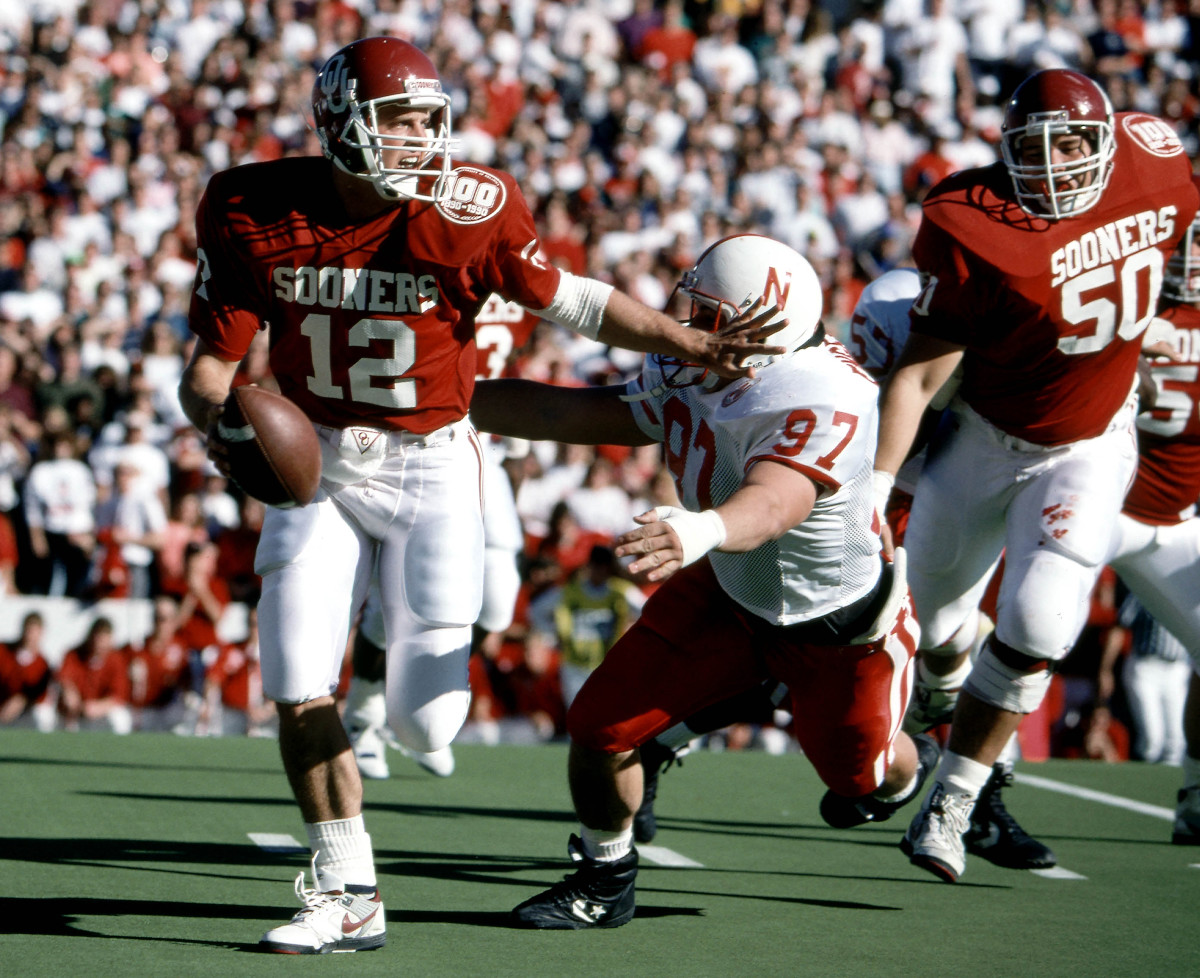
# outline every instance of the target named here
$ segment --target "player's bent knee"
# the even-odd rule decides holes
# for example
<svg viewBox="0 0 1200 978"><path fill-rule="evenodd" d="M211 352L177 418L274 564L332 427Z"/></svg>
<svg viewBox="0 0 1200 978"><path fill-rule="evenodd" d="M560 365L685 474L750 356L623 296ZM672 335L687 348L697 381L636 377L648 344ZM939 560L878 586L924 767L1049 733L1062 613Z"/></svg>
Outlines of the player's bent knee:
<svg viewBox="0 0 1200 978"><path fill-rule="evenodd" d="M1046 660L1043 665L1032 670L1019 668L1001 661L997 656L992 642L986 642L964 686L965 690L978 699L1000 709L1013 713L1026 714L1031 713L1041 705L1051 679L1050 661Z"/></svg>
<svg viewBox="0 0 1200 978"><path fill-rule="evenodd" d="M398 740L408 749L424 753L430 753L449 746L461 728L467 716L470 700L469 691L463 690L443 694L412 709L401 708L400 712L389 711L388 723Z"/></svg>

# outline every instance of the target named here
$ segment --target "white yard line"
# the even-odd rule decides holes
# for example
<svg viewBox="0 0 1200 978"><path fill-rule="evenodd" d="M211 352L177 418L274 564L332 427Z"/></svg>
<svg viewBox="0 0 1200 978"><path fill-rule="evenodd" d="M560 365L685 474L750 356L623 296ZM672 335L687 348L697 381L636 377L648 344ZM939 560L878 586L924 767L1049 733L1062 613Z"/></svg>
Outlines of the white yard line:
<svg viewBox="0 0 1200 978"><path fill-rule="evenodd" d="M1169 821L1174 820L1174 810L1163 807L1151 805L1114 795L1077 786L1030 774L1017 773L1013 776L1017 782L1128 810Z"/></svg>
<svg viewBox="0 0 1200 978"><path fill-rule="evenodd" d="M656 865L670 867L703 868L702 864L665 847L654 845L638 845L637 849L640 857Z"/></svg>
<svg viewBox="0 0 1200 978"><path fill-rule="evenodd" d="M266 852L279 853L289 853L308 852L308 847L302 844L290 834L282 833L261 833L251 832L247 834L253 843Z"/></svg>
<svg viewBox="0 0 1200 978"><path fill-rule="evenodd" d="M1045 869L1036 869L1030 870L1030 872L1041 877L1050 879L1071 880L1086 880L1087 877L1065 868L1058 866Z"/></svg>

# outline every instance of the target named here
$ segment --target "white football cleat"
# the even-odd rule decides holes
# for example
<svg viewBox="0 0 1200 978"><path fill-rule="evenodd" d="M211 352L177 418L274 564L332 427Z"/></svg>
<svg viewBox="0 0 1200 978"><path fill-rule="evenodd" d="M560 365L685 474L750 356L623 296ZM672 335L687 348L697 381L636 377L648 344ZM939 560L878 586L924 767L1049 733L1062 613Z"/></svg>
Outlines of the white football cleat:
<svg viewBox="0 0 1200 978"><path fill-rule="evenodd" d="M968 831L970 814L975 804L975 798L969 794L947 791L942 782L936 782L900 844L901 850L909 857L912 864L925 869L949 883L955 882L965 871L966 851L963 835Z"/></svg>
<svg viewBox="0 0 1200 978"><path fill-rule="evenodd" d="M390 772L386 757L386 743L378 728L373 726L351 727L348 731L355 759L360 775L364 778L381 780L389 778Z"/></svg>
<svg viewBox="0 0 1200 978"><path fill-rule="evenodd" d="M305 875L303 871L295 879L295 892L303 905L290 922L267 932L260 940L262 950L276 953L299 954L345 953L382 947L386 940L386 925L384 908L377 888L348 887L345 891L324 892L304 887ZM315 856L312 868L314 879L316 879Z"/></svg>

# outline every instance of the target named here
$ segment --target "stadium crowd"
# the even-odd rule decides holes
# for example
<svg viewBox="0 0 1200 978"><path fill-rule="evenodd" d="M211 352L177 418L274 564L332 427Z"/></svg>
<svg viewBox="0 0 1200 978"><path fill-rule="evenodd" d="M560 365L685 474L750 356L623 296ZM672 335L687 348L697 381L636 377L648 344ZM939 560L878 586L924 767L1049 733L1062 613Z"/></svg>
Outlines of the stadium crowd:
<svg viewBox="0 0 1200 978"><path fill-rule="evenodd" d="M674 283L707 243L739 229L768 233L805 254L822 278L829 330L843 335L862 288L879 274L908 262L924 193L949 172L994 161L1004 98L1029 71L1054 65L1081 69L1104 84L1117 110L1136 108L1170 121L1193 159L1200 151L1200 16L1194 3L1129 0L866 0L819 4L803 0L341 0L327 2L200 0L41 0L0 10L0 565L0 593L11 611L0 634L0 720L50 727L271 733L256 665L254 549L264 510L214 470L175 393L192 345L186 315L197 264L193 215L209 176L230 165L321 152L306 119L314 72L333 51L357 37L390 33L427 51L452 97L459 158L502 167L516 176L536 218L546 259L613 284L654 308L665 308ZM657 450L539 444L517 464L517 502L527 539L516 622L472 659L473 728L488 739L509 719L546 738L563 732L559 637L552 623L560 591L639 511L674 498ZM1133 720L1115 661L1139 633L1103 580L1089 627L1029 750L1111 758L1130 756ZM570 385L611 382L635 373L641 360L542 323L509 363L509 375ZM70 602L81 630L68 648L47 646L44 596ZM147 614L114 643L110 600L141 602ZM244 381L267 380L265 333L240 369ZM747 726L720 735L733 746L782 743L766 722L767 737ZM1136 747L1132 755L1177 760L1166 747Z"/></svg>

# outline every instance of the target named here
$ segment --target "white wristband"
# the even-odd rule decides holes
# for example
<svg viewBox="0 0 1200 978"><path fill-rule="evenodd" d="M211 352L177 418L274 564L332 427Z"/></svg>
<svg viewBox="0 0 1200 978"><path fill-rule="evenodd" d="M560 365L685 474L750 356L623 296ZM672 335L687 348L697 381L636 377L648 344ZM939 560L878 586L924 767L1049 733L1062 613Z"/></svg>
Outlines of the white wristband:
<svg viewBox="0 0 1200 978"><path fill-rule="evenodd" d="M886 523L886 511L891 492L895 479L894 475L882 470L872 470L872 484L874 493L875 509L881 523Z"/></svg>
<svg viewBox="0 0 1200 978"><path fill-rule="evenodd" d="M708 552L721 546L726 538L726 527L718 513L711 509L696 513L672 506L659 506L654 509L661 520L670 524L678 537L683 551L682 567L694 562Z"/></svg>

